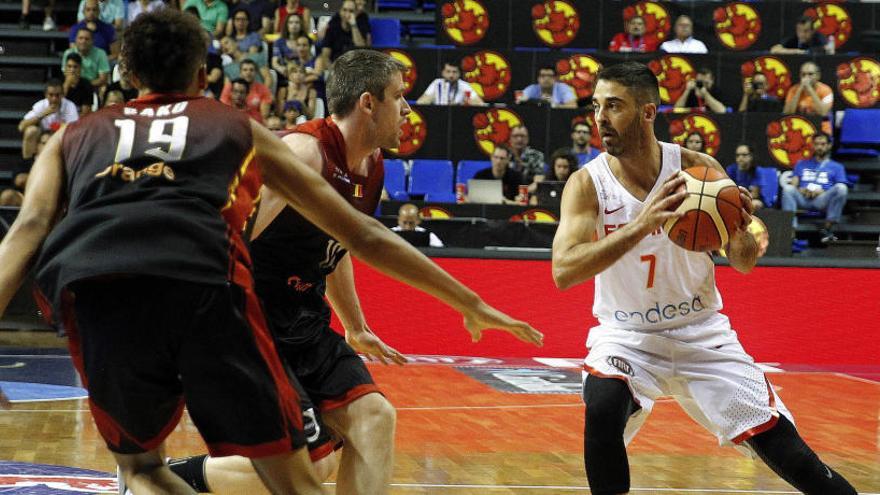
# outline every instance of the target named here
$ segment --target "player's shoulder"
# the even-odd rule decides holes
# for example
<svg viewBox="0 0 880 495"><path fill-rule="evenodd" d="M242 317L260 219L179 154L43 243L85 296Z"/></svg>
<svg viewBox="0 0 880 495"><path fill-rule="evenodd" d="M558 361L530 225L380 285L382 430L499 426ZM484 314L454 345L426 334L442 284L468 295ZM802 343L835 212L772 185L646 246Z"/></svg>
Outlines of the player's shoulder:
<svg viewBox="0 0 880 495"><path fill-rule="evenodd" d="M282 137L282 141L286 144L292 153L298 158L314 169L320 169L323 162L323 156L320 145L319 139L313 135L301 132L292 132Z"/></svg>
<svg viewBox="0 0 880 495"><path fill-rule="evenodd" d="M693 167L700 166L714 168L723 171L726 169L713 157L705 153L695 151L682 147L681 148L681 168L682 170Z"/></svg>

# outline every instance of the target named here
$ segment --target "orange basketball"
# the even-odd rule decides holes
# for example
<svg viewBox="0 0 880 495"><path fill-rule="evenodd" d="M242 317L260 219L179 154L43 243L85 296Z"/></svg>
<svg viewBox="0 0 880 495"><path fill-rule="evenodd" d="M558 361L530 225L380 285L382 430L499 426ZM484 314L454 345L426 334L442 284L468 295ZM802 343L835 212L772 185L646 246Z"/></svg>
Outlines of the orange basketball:
<svg viewBox="0 0 880 495"><path fill-rule="evenodd" d="M680 218L667 221L664 226L664 230L673 242L684 249L701 252L718 250L727 244L730 236L743 223L740 211L742 207L739 190L735 183L723 172L707 167L692 167L681 172L686 181L685 186L688 194L676 211L685 214Z"/></svg>

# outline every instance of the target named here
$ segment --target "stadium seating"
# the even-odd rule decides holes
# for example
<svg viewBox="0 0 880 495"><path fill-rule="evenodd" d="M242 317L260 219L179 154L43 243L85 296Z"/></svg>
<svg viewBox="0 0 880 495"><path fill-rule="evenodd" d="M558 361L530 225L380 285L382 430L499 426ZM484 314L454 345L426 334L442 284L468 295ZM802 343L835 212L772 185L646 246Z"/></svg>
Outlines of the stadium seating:
<svg viewBox="0 0 880 495"><path fill-rule="evenodd" d="M430 193L427 193L424 198L424 202L443 203L456 203L456 194L449 192L450 193L438 192L434 192Z"/></svg>
<svg viewBox="0 0 880 495"><path fill-rule="evenodd" d="M407 200L408 196L406 193L406 175L405 166L402 160L396 159L388 159L384 161L385 176L384 174L384 185L385 189L392 198L399 200Z"/></svg>
<svg viewBox="0 0 880 495"><path fill-rule="evenodd" d="M774 167L755 167L755 174L759 183L761 200L766 207L775 207L778 200L779 187L778 170Z"/></svg>
<svg viewBox="0 0 880 495"><path fill-rule="evenodd" d="M372 45L377 48L388 47L399 47L401 44L401 24L399 19L393 18L371 18L370 22L372 34Z"/></svg>
<svg viewBox="0 0 880 495"><path fill-rule="evenodd" d="M456 178L456 183L467 184L468 180L472 178L477 172L486 168L491 167L491 162L482 160L462 160L458 162Z"/></svg>
<svg viewBox="0 0 880 495"><path fill-rule="evenodd" d="M453 169L452 162L448 160L416 159L412 163L409 181L409 187L408 192L412 195L423 195L431 193L452 193L453 177Z"/></svg>
<svg viewBox="0 0 880 495"><path fill-rule="evenodd" d="M847 109L841 122L839 140L839 147L834 154L839 157L876 157L880 156L880 134L875 127L880 120L880 109Z"/></svg>

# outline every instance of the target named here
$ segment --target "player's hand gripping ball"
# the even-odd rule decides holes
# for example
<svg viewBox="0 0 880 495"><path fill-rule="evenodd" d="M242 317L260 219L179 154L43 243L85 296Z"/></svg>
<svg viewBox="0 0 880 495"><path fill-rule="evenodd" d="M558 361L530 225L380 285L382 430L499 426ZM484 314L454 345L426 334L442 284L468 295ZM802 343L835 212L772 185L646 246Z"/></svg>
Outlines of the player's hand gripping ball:
<svg viewBox="0 0 880 495"><path fill-rule="evenodd" d="M671 240L680 247L692 251L702 252L719 250L728 243L730 238L742 223L740 191L734 182L722 172L715 169L700 166L683 170L682 175L686 180L684 187L689 194L675 210L683 216L668 220L664 225L664 229Z"/></svg>

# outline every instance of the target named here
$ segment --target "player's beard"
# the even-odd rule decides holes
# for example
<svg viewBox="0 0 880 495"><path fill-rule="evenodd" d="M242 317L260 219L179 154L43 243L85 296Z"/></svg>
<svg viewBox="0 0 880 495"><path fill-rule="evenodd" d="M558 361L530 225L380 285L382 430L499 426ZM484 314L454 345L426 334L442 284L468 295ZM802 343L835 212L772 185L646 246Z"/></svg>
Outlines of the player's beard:
<svg viewBox="0 0 880 495"><path fill-rule="evenodd" d="M615 134L613 143L603 142L607 152L611 155L617 157L621 157L634 151L638 152L642 147L641 124L640 117L637 115L620 131L611 127Z"/></svg>

